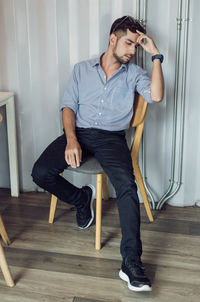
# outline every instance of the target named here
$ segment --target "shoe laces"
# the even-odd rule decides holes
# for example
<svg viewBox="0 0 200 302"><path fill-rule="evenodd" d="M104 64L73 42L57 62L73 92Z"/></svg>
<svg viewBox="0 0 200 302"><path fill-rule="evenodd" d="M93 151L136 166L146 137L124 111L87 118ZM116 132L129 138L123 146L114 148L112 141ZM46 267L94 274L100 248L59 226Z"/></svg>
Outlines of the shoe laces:
<svg viewBox="0 0 200 302"><path fill-rule="evenodd" d="M138 261L128 261L126 264L129 269L132 273L136 273L135 272L140 275L144 275L144 267L141 261L140 260Z"/></svg>

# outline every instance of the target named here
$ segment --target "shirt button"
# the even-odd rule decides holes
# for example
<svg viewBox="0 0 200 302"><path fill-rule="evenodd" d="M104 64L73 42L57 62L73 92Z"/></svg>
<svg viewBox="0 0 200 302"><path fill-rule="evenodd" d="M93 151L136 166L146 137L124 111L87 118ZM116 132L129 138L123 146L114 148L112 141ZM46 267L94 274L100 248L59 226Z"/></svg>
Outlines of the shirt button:
<svg viewBox="0 0 200 302"><path fill-rule="evenodd" d="M96 123L95 121L95 125L98 125L97 121Z"/></svg>
<svg viewBox="0 0 200 302"><path fill-rule="evenodd" d="M103 113L99 112L99 116L100 115Z"/></svg>
<svg viewBox="0 0 200 302"><path fill-rule="evenodd" d="M104 90L108 89L106 88L108 87L104 87Z"/></svg>
<svg viewBox="0 0 200 302"><path fill-rule="evenodd" d="M104 101L102 98L101 102L103 103Z"/></svg>

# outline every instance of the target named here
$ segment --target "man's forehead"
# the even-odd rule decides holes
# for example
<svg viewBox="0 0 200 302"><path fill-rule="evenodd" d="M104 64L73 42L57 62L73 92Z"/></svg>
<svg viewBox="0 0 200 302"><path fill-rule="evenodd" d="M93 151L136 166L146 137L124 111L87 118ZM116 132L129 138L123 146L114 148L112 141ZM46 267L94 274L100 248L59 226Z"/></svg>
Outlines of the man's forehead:
<svg viewBox="0 0 200 302"><path fill-rule="evenodd" d="M135 43L136 42L138 37L139 37L139 34L135 33L133 33L129 30L127 30L127 35L124 36L124 38L129 40L130 42L134 42Z"/></svg>

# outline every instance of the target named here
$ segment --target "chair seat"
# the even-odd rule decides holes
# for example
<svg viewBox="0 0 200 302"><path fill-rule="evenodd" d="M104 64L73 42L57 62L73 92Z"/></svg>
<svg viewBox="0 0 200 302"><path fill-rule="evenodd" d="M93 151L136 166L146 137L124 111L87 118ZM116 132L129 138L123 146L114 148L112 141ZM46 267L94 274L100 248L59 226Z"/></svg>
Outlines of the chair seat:
<svg viewBox="0 0 200 302"><path fill-rule="evenodd" d="M91 156L92 157L88 157L86 161L81 164L80 167L74 168L73 169L70 165L67 170L74 171L79 173L90 174L103 174L104 172L103 168L101 166L95 157Z"/></svg>

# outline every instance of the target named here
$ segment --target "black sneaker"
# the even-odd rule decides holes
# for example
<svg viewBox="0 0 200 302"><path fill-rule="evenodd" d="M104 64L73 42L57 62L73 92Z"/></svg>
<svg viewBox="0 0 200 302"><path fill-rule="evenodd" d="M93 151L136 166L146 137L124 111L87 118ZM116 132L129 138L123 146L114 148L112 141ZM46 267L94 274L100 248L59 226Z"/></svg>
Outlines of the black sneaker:
<svg viewBox="0 0 200 302"><path fill-rule="evenodd" d="M128 287L130 290L139 292L140 291L151 291L152 289L151 284L149 280L146 276L144 272L144 268L141 261L127 260L128 261L123 261L122 264L121 271L120 269L119 276L120 278L128 283Z"/></svg>
<svg viewBox="0 0 200 302"><path fill-rule="evenodd" d="M77 223L79 227L79 228L84 229L88 228L92 223L94 219L94 214L93 203L95 196L95 187L92 185L90 184L82 188L87 193L88 197L87 201L81 205L77 207L77 211L76 215Z"/></svg>

